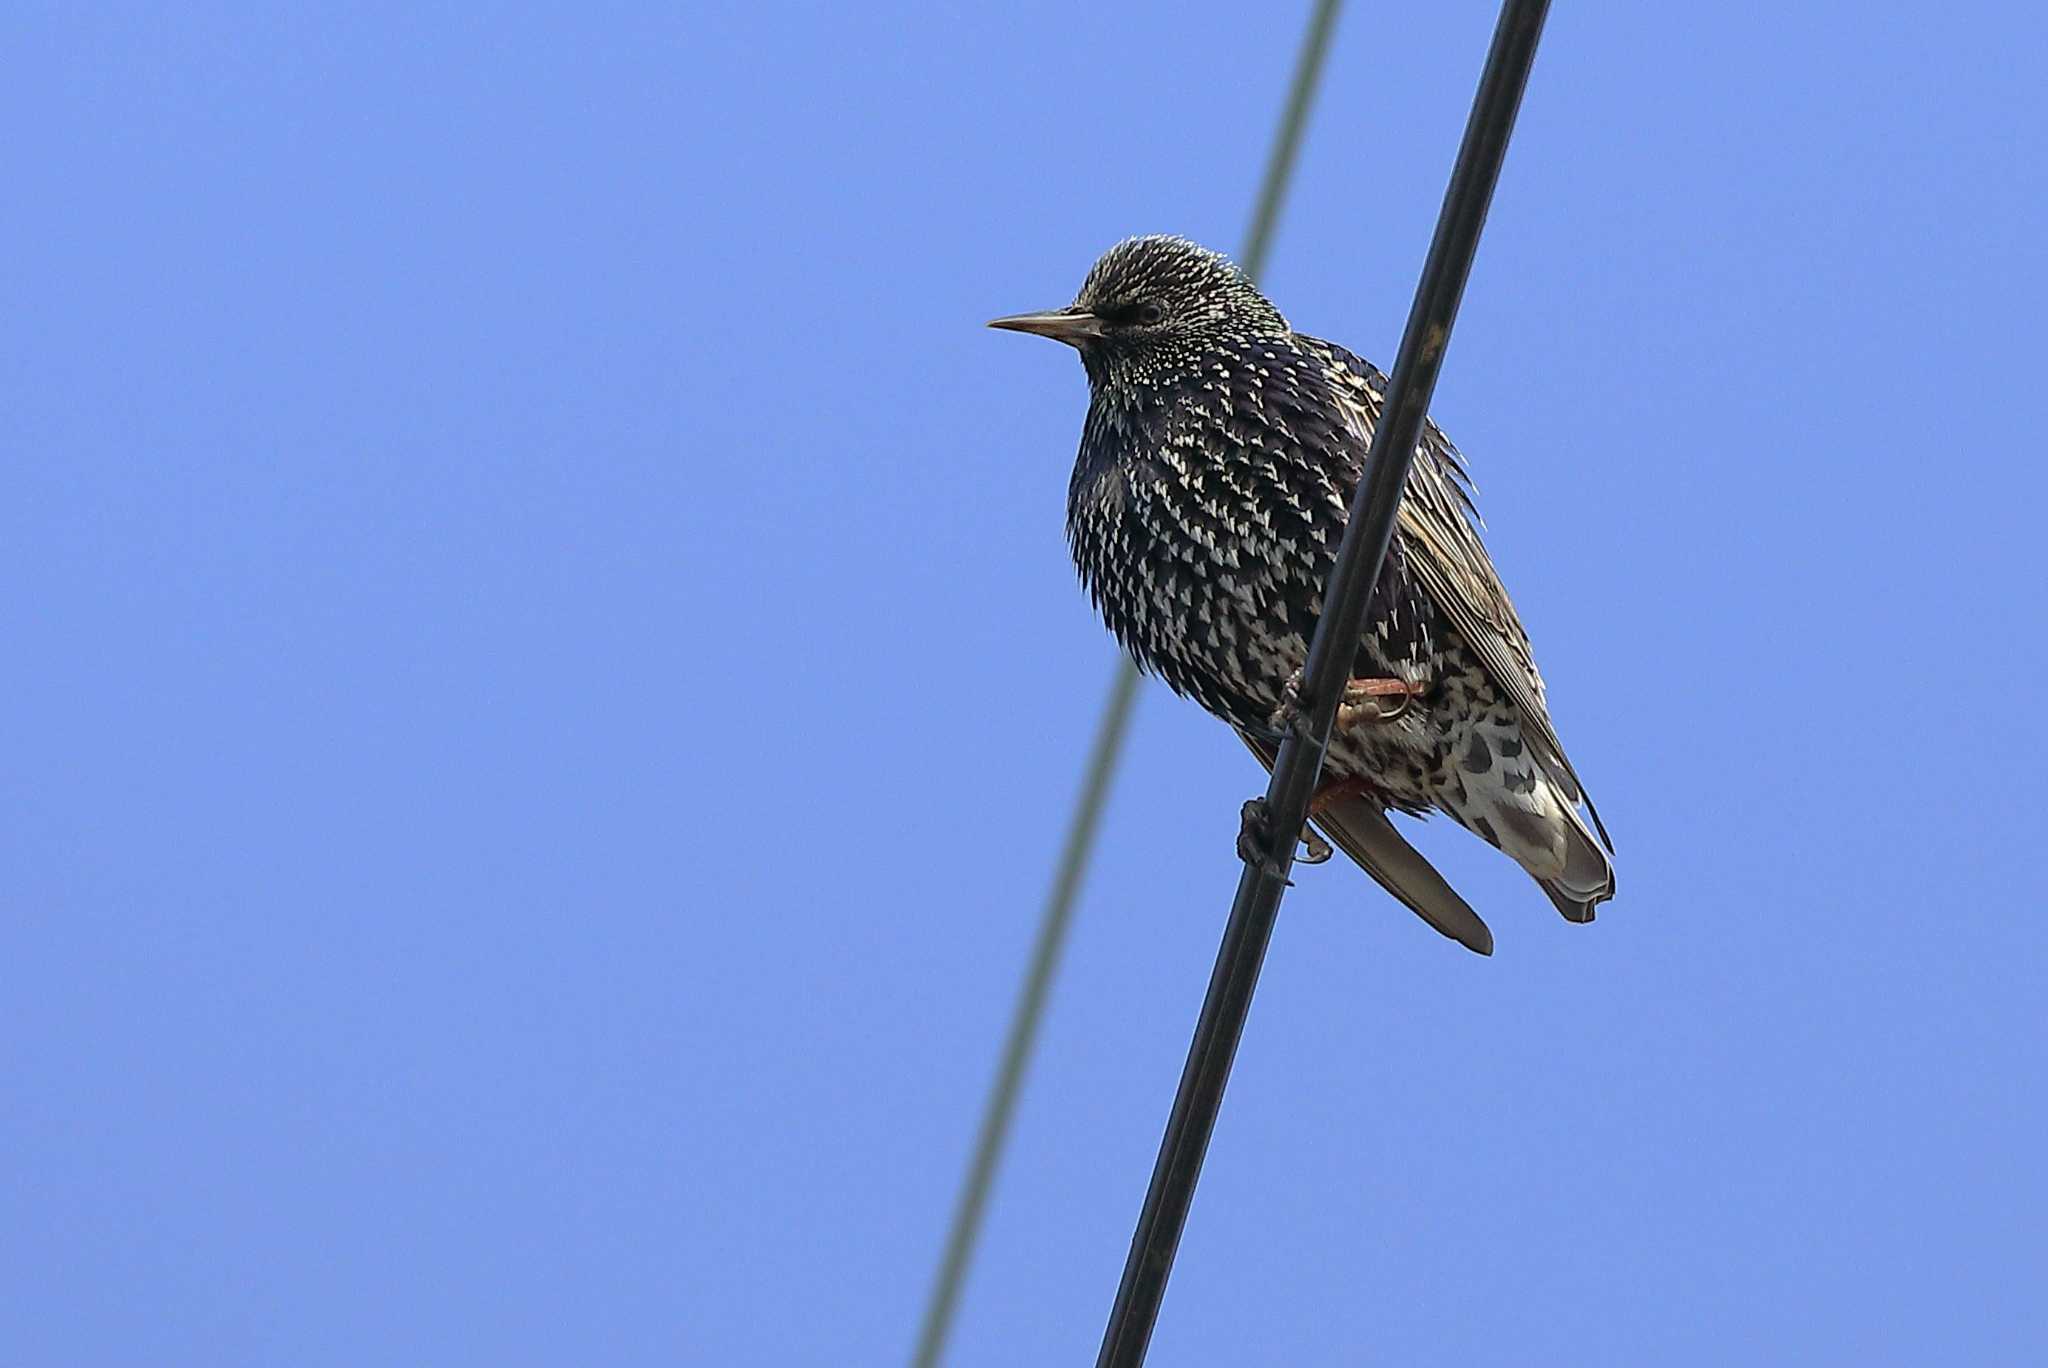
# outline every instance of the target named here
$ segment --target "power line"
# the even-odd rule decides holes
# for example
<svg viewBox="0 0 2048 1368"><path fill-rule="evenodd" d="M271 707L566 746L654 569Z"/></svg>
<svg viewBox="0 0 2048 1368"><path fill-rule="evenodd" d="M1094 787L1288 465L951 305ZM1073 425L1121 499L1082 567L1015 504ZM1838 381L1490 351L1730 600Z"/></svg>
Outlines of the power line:
<svg viewBox="0 0 2048 1368"><path fill-rule="evenodd" d="M1139 675L1125 662L1114 679L1085 770L1084 779L982 1120L912 1361L916 1368L936 1368L947 1338L973 1247L983 1218L996 1167L1006 1141L1026 1065L1036 1038L1076 897L1086 867L1135 700Z"/></svg>
<svg viewBox="0 0 2048 1368"><path fill-rule="evenodd" d="M963 1184L912 1359L914 1368L935 1368L944 1348L1029 1059L1126 735L1138 691L1139 675L1127 659L1120 659L1088 758L1081 787ZM1261 274L1293 171L1340 4L1338 0L1317 0L1296 64L1286 103L1265 169L1240 264L1254 278Z"/></svg>
<svg viewBox="0 0 2048 1368"><path fill-rule="evenodd" d="M1297 701L1307 727L1291 729L1281 746L1262 807L1247 806L1247 825L1256 825L1263 856L1246 861L1099 1354L1097 1368L1134 1368L1142 1364L1264 957L1357 641L1364 628L1369 598L1393 534L1401 497L1547 12L1548 0L1505 0L1377 423L1310 649Z"/></svg>

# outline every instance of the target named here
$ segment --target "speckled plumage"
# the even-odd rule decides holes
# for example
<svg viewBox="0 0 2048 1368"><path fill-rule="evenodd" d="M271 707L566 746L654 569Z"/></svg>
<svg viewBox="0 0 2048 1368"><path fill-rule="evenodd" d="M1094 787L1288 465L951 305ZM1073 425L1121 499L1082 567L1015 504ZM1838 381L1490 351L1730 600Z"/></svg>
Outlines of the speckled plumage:
<svg viewBox="0 0 2048 1368"><path fill-rule="evenodd" d="M1269 764L1278 735L1272 721L1290 677L1303 663L1387 380L1342 347L1297 332L1228 260L1180 238L1148 237L1121 242L1098 261L1071 308L998 323L1071 342L1082 353L1092 396L1069 489L1067 534L1084 583L1107 624L1143 667L1232 725ZM1427 921L1483 953L1492 943L1483 923L1386 824L1381 811L1442 811L1521 862L1569 919L1584 922L1615 889L1610 861L1585 821L1592 810L1554 732L1526 635L1479 538L1469 482L1459 454L1432 422L1419 445L1390 555L1375 589L1352 677L1401 680L1420 691L1394 721L1357 721L1333 734L1324 780L1351 778L1367 791L1360 801L1323 809L1317 825Z"/></svg>

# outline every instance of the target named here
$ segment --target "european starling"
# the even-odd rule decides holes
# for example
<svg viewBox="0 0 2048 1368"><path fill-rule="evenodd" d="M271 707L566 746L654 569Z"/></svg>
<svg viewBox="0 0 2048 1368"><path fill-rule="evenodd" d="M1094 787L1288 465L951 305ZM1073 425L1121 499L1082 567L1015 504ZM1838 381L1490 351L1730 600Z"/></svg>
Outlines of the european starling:
<svg viewBox="0 0 2048 1368"><path fill-rule="evenodd" d="M1300 334L1228 259L1178 237L1147 236L1118 243L1095 264L1072 307L994 320L991 326L1039 334L1077 348L1092 392L1068 493L1067 534L1081 577L1109 627L1142 667L1231 725L1270 768L1293 707L1293 695L1388 382L1377 369L1338 345ZM1465 461L1434 423L1426 424L1407 483L1395 537L1376 587L1310 815L1327 837L1434 928L1483 954L1493 946L1487 925L1390 823L1386 812L1442 812L1522 864L1568 920L1585 923L1616 888L1605 834L1553 728L1527 636L1482 544Z"/></svg>

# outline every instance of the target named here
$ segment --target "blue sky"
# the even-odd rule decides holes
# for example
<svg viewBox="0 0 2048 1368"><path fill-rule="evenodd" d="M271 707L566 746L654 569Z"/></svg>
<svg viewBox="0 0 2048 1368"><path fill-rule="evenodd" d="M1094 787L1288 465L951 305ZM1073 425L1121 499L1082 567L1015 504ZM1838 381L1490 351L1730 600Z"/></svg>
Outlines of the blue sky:
<svg viewBox="0 0 2048 1368"><path fill-rule="evenodd" d="M979 324L1068 298L1098 251L1134 231L1238 244L1304 15L1205 6L701 7L10 8L0 341L0 1356L15 1364L892 1363L907 1353L1113 654L1072 579L1059 524L1085 387L1071 355ZM1562 5L1553 17L1433 410L1474 463L1495 554L1537 640L1561 728L1619 843L1620 899L1573 928L1499 855L1438 826L1420 837L1496 930L1493 960L1459 952L1339 864L1306 871L1286 905L1153 1349L1157 1363L2006 1363L2048 1355L2043 1312L2042 588L2043 16L2026 6L1694 8ZM956 1363L1084 1362L1094 1351L1233 885L1236 808L1261 780L1223 728L1155 688L1146 694L955 1335ZM1296 325L1389 360L1494 16L1466 4L1350 8L1265 283Z"/></svg>

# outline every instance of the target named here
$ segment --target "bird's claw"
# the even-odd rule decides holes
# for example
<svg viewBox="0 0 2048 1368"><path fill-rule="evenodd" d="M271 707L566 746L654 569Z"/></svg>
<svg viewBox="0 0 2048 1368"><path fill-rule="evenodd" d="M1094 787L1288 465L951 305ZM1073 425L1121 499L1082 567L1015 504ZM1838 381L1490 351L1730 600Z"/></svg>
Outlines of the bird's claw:
<svg viewBox="0 0 2048 1368"><path fill-rule="evenodd" d="M1236 843L1237 854L1242 862L1248 864L1262 863L1268 858L1264 838L1266 807L1264 798L1253 798L1246 801L1241 808L1241 824Z"/></svg>
<svg viewBox="0 0 2048 1368"><path fill-rule="evenodd" d="M1307 718L1300 698L1300 690L1304 677L1303 669L1297 667L1282 686L1280 701L1269 716L1269 724L1276 733L1297 735L1308 740Z"/></svg>
<svg viewBox="0 0 2048 1368"><path fill-rule="evenodd" d="M1425 683L1392 678L1348 679L1337 713L1336 725L1339 730L1347 730L1359 723L1383 724L1402 717L1427 687ZM1392 707L1383 707L1380 700L1389 698L1398 700Z"/></svg>
<svg viewBox="0 0 2048 1368"><path fill-rule="evenodd" d="M1335 719L1335 730L1342 733L1361 723L1379 724L1394 721L1406 714L1415 701L1427 688L1425 683L1394 678L1351 679L1346 681ZM1270 727L1283 734L1293 732L1304 740L1310 740L1307 712L1301 697L1303 670L1297 668L1282 687L1281 700L1269 717ZM1382 706L1381 699L1397 699L1391 707Z"/></svg>
<svg viewBox="0 0 2048 1368"><path fill-rule="evenodd" d="M1267 807L1264 798L1253 798L1245 802L1241 809L1241 825L1236 844L1238 857L1246 864L1263 864L1271 858L1266 845ZM1333 849L1310 825L1304 823L1299 840L1307 849L1295 859L1299 863L1313 865L1324 863L1332 857Z"/></svg>

